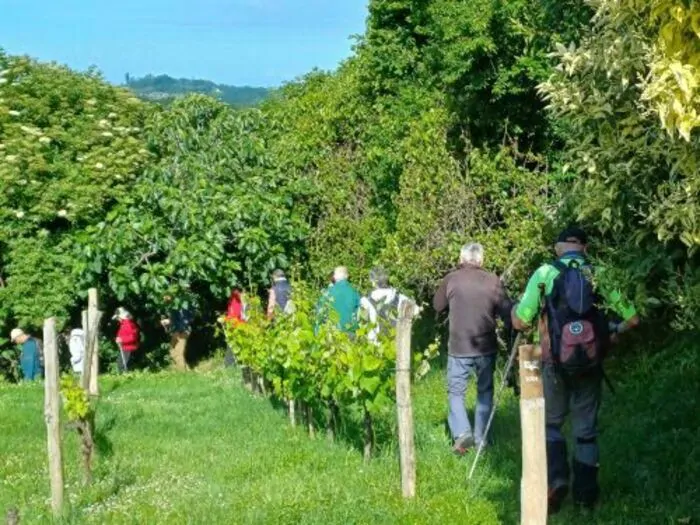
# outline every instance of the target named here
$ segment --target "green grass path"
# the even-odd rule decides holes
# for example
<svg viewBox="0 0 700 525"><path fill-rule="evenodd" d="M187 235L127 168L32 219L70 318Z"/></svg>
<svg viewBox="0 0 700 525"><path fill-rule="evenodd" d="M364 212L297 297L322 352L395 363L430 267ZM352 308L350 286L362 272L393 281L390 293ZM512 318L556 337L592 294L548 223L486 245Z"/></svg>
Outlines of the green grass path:
<svg viewBox="0 0 700 525"><path fill-rule="evenodd" d="M241 387L236 374L220 371L183 374L136 375L123 378L104 378L97 425L101 438L95 484L88 489L81 488L76 438L71 435L64 448L69 508L66 523L315 523L322 524L371 523L510 524L519 522L519 428L517 403L509 394L499 409L495 430L496 445L489 451L478 471L479 481L468 486L465 481L470 458L460 459L450 456L443 428L445 401L443 377L437 372L415 388L416 439L418 448L418 499L407 504L400 496L398 464L394 443L388 441L369 465L363 464L360 452L348 442L329 442L325 437L309 438L300 428L290 429L282 412L274 408L268 400L252 396ZM661 367L662 357L639 359L627 374L617 397L606 400L602 424L604 504L594 520L567 508L552 524L588 523L633 524L687 523L684 518L698 518L698 476L700 472L698 390L699 368L688 349L686 367ZM43 392L40 385L0 386L0 512L15 504L20 510L23 523L46 523L48 488L42 408ZM388 413L379 434L391 436L393 413ZM676 401L672 413L661 409L672 395ZM656 377L653 383L644 380L650 373Z"/></svg>

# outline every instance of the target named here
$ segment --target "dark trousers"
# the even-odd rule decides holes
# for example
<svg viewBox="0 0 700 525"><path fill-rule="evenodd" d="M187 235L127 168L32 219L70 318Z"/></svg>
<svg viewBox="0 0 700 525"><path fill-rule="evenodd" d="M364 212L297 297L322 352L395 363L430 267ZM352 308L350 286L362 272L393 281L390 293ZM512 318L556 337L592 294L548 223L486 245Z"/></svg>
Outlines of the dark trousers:
<svg viewBox="0 0 700 525"><path fill-rule="evenodd" d="M566 418L570 416L571 427L575 443L574 452L574 478L573 485L574 497L579 500L588 502L596 499L598 491L597 478L599 452L597 440L598 434L598 416L602 394L602 372L594 372L582 377L564 377L552 364L545 364L543 368L543 383L546 411L546 428L548 467L548 483L551 490L563 485L568 486L570 474L565 435L561 432Z"/></svg>

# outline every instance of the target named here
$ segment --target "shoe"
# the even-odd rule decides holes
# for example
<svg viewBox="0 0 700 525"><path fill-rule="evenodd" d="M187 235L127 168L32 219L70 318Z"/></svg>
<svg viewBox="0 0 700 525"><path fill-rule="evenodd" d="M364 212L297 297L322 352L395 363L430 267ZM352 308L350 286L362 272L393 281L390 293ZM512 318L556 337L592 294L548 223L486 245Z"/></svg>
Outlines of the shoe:
<svg viewBox="0 0 700 525"><path fill-rule="evenodd" d="M472 435L467 433L465 433L460 436L456 438L452 450L455 455L462 456L466 454L470 449L474 447L475 443L474 439Z"/></svg>
<svg viewBox="0 0 700 525"><path fill-rule="evenodd" d="M554 488L550 489L548 495L548 515L553 515L559 512L561 509L562 504L568 494L569 489L568 485L564 484L560 484Z"/></svg>

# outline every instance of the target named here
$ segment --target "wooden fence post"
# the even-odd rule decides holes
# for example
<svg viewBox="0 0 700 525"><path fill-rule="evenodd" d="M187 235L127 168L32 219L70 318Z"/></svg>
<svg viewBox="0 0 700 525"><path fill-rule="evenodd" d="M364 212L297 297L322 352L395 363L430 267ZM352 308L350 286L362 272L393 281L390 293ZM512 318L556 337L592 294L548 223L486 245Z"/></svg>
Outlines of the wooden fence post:
<svg viewBox="0 0 700 525"><path fill-rule="evenodd" d="M99 366L99 326L103 313L99 311L97 289L93 288L89 290L87 315L83 311L83 317L85 337L85 353L83 363L83 369L81 381L82 387L87 391L90 396L99 396L98 380Z"/></svg>
<svg viewBox="0 0 700 525"><path fill-rule="evenodd" d="M416 306L413 301L404 301L401 306L397 322L396 341L396 387L397 407L402 493L405 498L414 498L416 491L416 460L414 438L414 427L411 396L411 336L413 319L415 315Z"/></svg>
<svg viewBox="0 0 700 525"><path fill-rule="evenodd" d="M289 399L288 402L288 407L290 423L291 426L296 426L296 420L295 403L294 399Z"/></svg>
<svg viewBox="0 0 700 525"><path fill-rule="evenodd" d="M60 410L59 373L58 350L55 318L45 319L43 330L45 377L45 419L47 427L48 447L48 454L52 509L54 516L60 516L62 511L64 491L61 443Z"/></svg>
<svg viewBox="0 0 700 525"><path fill-rule="evenodd" d="M522 438L521 520L521 525L547 525L547 470L545 424L545 405L541 373L541 350L539 346L525 345L519 348L520 363L520 382L521 390L520 403Z"/></svg>
<svg viewBox="0 0 700 525"><path fill-rule="evenodd" d="M99 324L101 316L101 312L99 312L98 295L96 287L89 290L88 311L88 317L94 327L95 331L93 338L92 355L90 363L89 391L89 395L94 396L99 396L98 378L99 370Z"/></svg>

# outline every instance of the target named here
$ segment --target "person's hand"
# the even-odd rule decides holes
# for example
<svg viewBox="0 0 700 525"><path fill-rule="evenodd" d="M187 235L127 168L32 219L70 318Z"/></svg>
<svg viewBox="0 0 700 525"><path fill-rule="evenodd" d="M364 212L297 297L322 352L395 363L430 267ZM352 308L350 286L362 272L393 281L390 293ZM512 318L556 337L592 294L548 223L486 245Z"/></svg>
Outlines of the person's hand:
<svg viewBox="0 0 700 525"><path fill-rule="evenodd" d="M117 344L121 344L122 342L121 338L119 337L117 337L115 341L116 341Z"/></svg>

